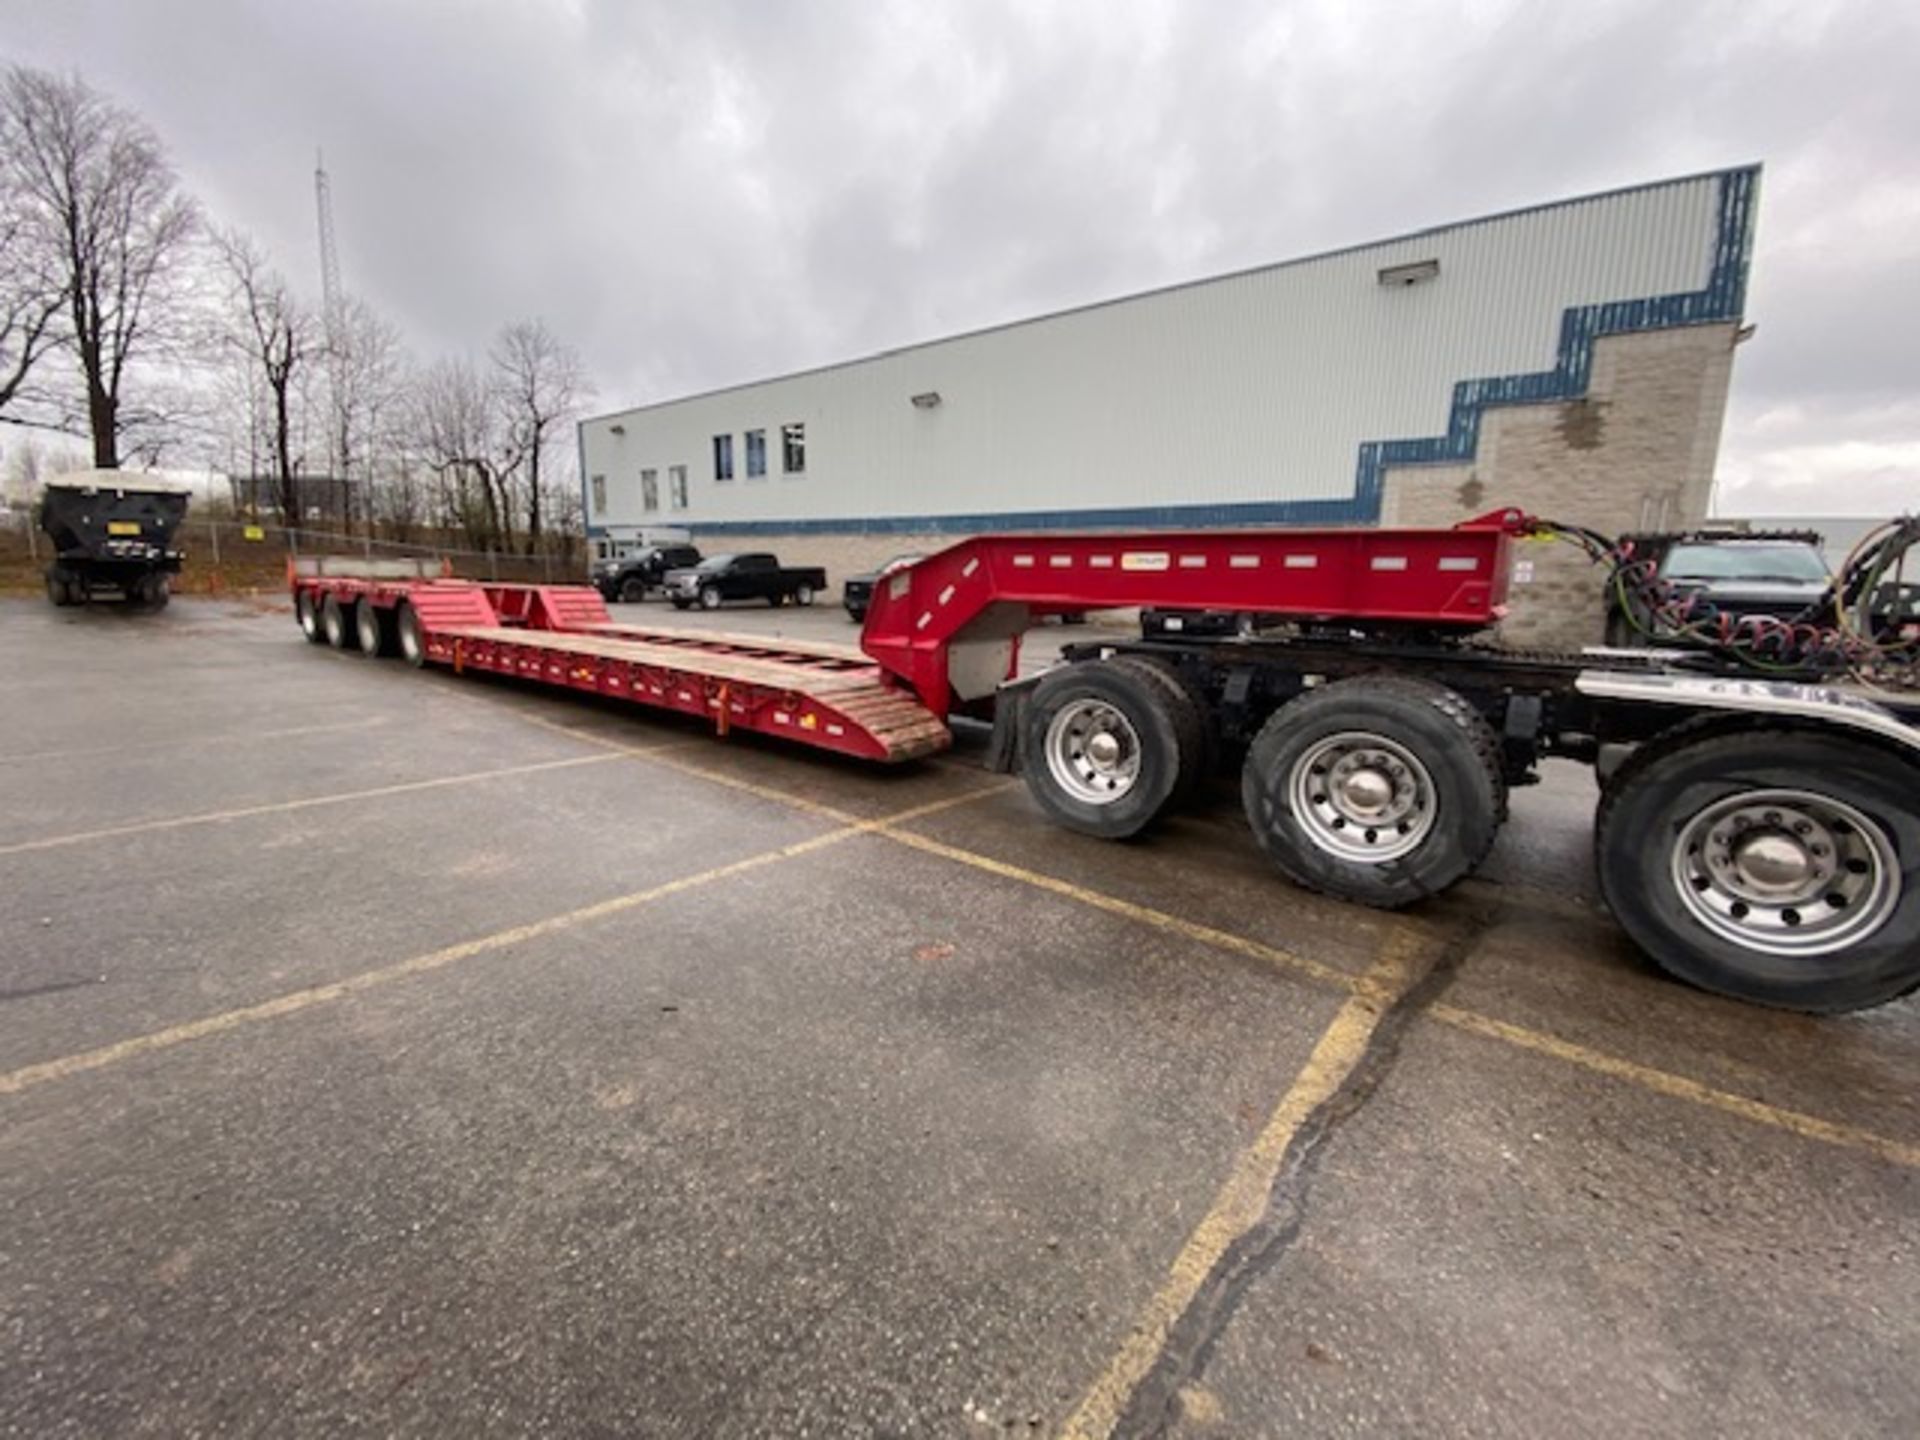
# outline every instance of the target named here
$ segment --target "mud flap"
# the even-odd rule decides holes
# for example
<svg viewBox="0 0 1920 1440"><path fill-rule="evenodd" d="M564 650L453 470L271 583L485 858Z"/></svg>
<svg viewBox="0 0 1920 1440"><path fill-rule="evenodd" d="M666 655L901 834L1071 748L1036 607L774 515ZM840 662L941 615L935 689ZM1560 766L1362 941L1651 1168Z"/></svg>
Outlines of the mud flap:
<svg viewBox="0 0 1920 1440"><path fill-rule="evenodd" d="M992 773L1013 774L1020 770L1020 737L1024 727L1025 710L1033 689L1041 677L1034 676L1004 683L996 690L991 733L985 759L985 767Z"/></svg>

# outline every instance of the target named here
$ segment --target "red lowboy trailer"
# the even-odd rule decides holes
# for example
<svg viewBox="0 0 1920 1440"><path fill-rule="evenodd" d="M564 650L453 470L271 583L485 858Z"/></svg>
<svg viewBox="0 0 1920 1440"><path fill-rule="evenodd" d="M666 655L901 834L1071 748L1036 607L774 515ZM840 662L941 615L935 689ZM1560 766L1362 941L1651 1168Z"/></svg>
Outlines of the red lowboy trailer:
<svg viewBox="0 0 1920 1440"><path fill-rule="evenodd" d="M1136 835L1235 758L1250 826L1279 869L1301 885L1375 906L1395 907L1444 891L1483 860L1505 818L1508 787L1531 782L1547 755L1591 763L1603 780L1596 839L1602 893L1625 928L1664 968L1690 982L1757 1001L1807 1010L1844 1010L1877 1003L1920 986L1920 698L1755 677L1724 660L1658 651L1510 652L1480 642L1503 613L1512 542L1543 527L1509 509L1448 529L1320 529L993 536L970 539L880 578L858 648L617 624L586 585L506 585L318 561L289 576L301 629L316 643L586 691L888 764L946 749L956 714L993 719L995 763L1022 771L1037 802L1058 824L1107 839ZM1132 606L1244 617L1239 625L1069 646L1063 663L1028 681L1015 680L1020 636L1045 615Z"/></svg>

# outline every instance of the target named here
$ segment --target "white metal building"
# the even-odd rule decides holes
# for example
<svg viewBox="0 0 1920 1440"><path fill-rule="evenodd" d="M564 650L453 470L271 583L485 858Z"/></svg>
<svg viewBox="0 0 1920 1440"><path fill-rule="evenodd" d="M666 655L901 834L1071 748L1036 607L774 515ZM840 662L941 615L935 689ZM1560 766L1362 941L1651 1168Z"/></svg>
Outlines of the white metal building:
<svg viewBox="0 0 1920 1440"><path fill-rule="evenodd" d="M837 569L962 533L1018 528L1430 521L1480 504L1533 504L1541 479L1569 469L1518 434L1489 449L1506 410L1554 411L1567 452L1611 451L1623 501L1642 514L1655 494L1679 517L1703 515L1746 280L1759 170L1745 167L1563 201L916 345L810 371L591 418L579 430L589 534L660 524L684 526L706 547L750 543ZM1679 332L1694 343L1633 348L1627 341ZM1513 453L1514 466L1498 466L1490 449Z"/></svg>

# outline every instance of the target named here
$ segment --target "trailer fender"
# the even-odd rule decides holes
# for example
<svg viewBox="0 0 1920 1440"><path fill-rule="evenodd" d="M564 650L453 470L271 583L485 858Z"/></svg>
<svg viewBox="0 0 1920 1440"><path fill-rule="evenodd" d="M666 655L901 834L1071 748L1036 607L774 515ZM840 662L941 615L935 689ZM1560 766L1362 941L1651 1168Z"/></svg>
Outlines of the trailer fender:
<svg viewBox="0 0 1920 1440"><path fill-rule="evenodd" d="M1637 674L1591 670L1578 673L1574 683L1580 693L1599 699L1663 705L1694 712L1709 711L1803 720L1872 735L1903 747L1910 755L1920 759L1920 727L1908 724L1883 707L1860 696L1832 687L1747 678Z"/></svg>

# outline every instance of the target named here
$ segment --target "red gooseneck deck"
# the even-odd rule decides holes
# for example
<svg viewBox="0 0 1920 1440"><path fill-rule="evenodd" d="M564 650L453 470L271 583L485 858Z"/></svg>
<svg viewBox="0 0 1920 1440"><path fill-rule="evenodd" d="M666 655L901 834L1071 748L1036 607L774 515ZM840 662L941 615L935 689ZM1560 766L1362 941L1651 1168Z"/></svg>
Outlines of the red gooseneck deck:
<svg viewBox="0 0 1920 1440"><path fill-rule="evenodd" d="M579 585L517 585L422 577L382 563L302 561L289 576L298 614L309 638L372 655L400 653L413 662L505 674L708 718L720 733L750 729L864 759L893 763L937 753L952 743L946 717L962 707L987 701L1014 672L1020 635L1040 615L1097 608L1144 605L1405 623L1472 631L1497 619L1506 589L1505 545L1527 523L1517 512L1500 511L1453 530L1272 530L982 537L964 542L882 578L874 595L859 648L614 623L597 591ZM328 573L336 562L352 573Z"/></svg>

